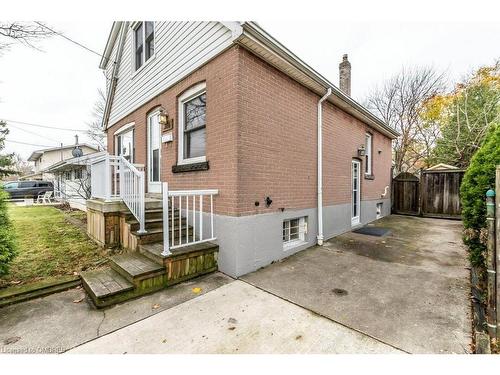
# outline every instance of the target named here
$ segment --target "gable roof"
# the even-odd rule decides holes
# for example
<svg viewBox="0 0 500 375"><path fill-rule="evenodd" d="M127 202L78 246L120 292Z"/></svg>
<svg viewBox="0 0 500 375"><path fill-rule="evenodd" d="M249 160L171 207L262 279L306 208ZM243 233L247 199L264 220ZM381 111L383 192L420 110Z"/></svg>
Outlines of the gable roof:
<svg viewBox="0 0 500 375"><path fill-rule="evenodd" d="M400 134L395 130L351 97L345 94L336 86L290 51L255 22L251 21L243 22L222 22L232 33L233 43L240 45L249 50L271 65L289 76L321 97L331 88L332 93L327 100L333 104L391 139L397 138ZM105 69L110 59L111 54L123 22L114 22L107 41L100 68ZM110 100L113 96L113 86L107 96L106 107L109 111ZM108 125L106 115L103 124L106 129ZM120 65L119 60L115 64Z"/></svg>
<svg viewBox="0 0 500 375"><path fill-rule="evenodd" d="M75 145L68 145L70 146L57 147L42 149L33 151L29 158L26 160L31 161L35 161L39 159L44 153L54 151L64 150L75 147ZM98 151L98 148L89 144L83 143L85 144L79 144L80 147L87 147L94 150L94 151Z"/></svg>

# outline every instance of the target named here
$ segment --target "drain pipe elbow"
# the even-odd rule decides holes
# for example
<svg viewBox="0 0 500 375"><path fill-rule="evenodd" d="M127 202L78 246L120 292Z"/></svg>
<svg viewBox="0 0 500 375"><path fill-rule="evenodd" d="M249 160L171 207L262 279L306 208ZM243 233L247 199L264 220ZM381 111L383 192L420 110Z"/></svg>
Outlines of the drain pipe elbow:
<svg viewBox="0 0 500 375"><path fill-rule="evenodd" d="M317 208L318 216L317 220L318 224L317 244L322 247L324 239L323 232L323 198L322 200L323 191L322 176L323 178L322 157L323 154L322 149L322 104L332 93L332 89L330 86L327 91L323 97L318 101L317 112L317 180L317 198L318 210Z"/></svg>

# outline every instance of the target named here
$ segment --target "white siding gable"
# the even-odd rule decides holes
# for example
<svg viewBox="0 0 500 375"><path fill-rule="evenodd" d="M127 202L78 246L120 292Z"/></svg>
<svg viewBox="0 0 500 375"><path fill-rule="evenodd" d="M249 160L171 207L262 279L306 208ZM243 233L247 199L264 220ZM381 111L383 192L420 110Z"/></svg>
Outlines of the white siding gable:
<svg viewBox="0 0 500 375"><path fill-rule="evenodd" d="M133 42L133 30L127 22L127 31L118 73L118 79L109 118L108 127L113 125L122 118L162 92L230 46L233 40L233 32L221 22L155 22L155 54L136 73L134 69ZM111 59L106 68L107 84L108 89L113 67L111 62L115 60L119 42L117 39L111 54Z"/></svg>

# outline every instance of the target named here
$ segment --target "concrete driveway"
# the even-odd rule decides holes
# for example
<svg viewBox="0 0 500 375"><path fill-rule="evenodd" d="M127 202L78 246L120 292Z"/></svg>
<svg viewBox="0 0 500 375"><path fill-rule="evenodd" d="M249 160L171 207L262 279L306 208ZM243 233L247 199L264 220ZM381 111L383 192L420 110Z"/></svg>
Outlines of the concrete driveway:
<svg viewBox="0 0 500 375"><path fill-rule="evenodd" d="M466 353L470 351L471 332L469 290L469 272L467 268L466 251L461 241L461 222L455 221L393 215L377 221L374 225L391 229L392 234L380 237L348 233L330 240L322 247L311 248L270 266L242 277L248 283L351 328L405 351L415 353Z"/></svg>
<svg viewBox="0 0 500 375"><path fill-rule="evenodd" d="M73 349L68 353L118 353L170 353L220 354L257 353L278 354L319 353L323 354L346 353L399 353L397 349L338 324L241 281L237 280L146 319L104 336Z"/></svg>

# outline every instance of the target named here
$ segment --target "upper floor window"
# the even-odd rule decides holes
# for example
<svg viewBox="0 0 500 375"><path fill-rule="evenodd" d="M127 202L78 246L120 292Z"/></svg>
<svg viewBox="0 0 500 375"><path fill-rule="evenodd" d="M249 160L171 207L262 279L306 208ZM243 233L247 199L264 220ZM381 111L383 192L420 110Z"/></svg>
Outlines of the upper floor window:
<svg viewBox="0 0 500 375"><path fill-rule="evenodd" d="M179 99L179 164L182 164L206 161L206 83L201 83L186 91Z"/></svg>
<svg viewBox="0 0 500 375"><path fill-rule="evenodd" d="M372 175L372 136L370 133L366 133L365 140L365 174L368 175Z"/></svg>
<svg viewBox="0 0 500 375"><path fill-rule="evenodd" d="M155 37L154 32L154 22L150 21L143 21L136 24L134 28L134 48L135 66L135 70L137 70L147 61L154 55L154 41Z"/></svg>

